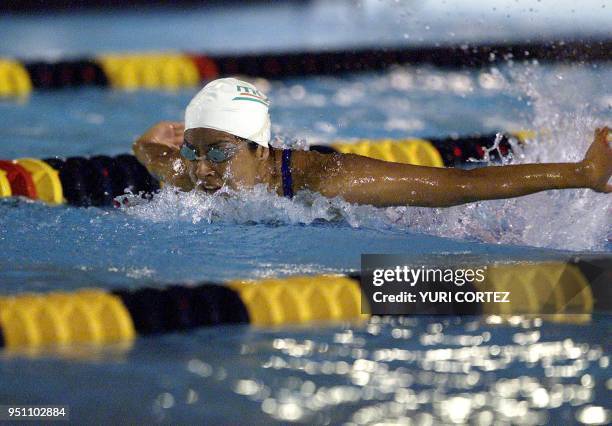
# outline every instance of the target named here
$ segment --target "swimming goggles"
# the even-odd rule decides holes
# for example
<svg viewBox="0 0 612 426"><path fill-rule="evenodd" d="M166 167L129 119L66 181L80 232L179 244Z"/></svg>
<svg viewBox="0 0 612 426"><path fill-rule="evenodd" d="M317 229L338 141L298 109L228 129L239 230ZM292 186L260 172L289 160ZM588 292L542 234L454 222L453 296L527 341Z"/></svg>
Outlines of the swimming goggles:
<svg viewBox="0 0 612 426"><path fill-rule="evenodd" d="M189 161L207 160L214 163L221 163L226 161L236 154L238 149L235 145L228 143L207 145L206 152L204 152L202 156L197 147L184 140L180 150L180 155L185 159Z"/></svg>

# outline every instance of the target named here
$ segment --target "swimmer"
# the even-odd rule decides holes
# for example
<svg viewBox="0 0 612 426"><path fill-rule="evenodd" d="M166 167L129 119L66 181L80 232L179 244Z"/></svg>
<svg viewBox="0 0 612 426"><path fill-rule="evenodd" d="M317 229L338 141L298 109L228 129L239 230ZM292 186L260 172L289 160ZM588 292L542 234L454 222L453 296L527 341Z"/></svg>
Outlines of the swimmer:
<svg viewBox="0 0 612 426"><path fill-rule="evenodd" d="M150 172L166 183L187 191L195 189L213 193L224 186L237 190L264 184L276 194L291 197L300 190L310 190L328 197L340 197L351 203L369 204L381 207L403 205L434 207L445 207L483 200L511 198L553 189L586 188L605 193L612 192L612 185L608 184L612 171L612 152L608 140L608 127L596 129L594 139L583 160L575 163L556 163L495 166L470 169L425 167L383 161L353 154L325 153L310 151L276 149L269 146L270 135L269 100L250 83L231 78L225 78L210 82L190 101L185 114L185 123L173 122L161 122L152 127L135 142L133 147L136 157Z"/></svg>

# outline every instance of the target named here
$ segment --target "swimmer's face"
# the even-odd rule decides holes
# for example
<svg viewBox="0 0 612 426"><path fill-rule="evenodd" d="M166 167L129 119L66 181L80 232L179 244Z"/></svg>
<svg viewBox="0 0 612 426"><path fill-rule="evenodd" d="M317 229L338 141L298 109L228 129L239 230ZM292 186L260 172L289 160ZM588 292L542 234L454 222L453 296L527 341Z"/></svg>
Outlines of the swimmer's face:
<svg viewBox="0 0 612 426"><path fill-rule="evenodd" d="M198 128L185 131L185 142L193 146L199 154L207 153L212 149L221 156L209 155L207 159L205 154L200 156L195 161L186 161L189 175L196 188L211 193L215 192L225 185L233 189L237 189L245 187L251 187L257 182L256 173L255 156L245 140L225 132L206 128ZM224 158L225 153L229 158L223 161L215 161Z"/></svg>

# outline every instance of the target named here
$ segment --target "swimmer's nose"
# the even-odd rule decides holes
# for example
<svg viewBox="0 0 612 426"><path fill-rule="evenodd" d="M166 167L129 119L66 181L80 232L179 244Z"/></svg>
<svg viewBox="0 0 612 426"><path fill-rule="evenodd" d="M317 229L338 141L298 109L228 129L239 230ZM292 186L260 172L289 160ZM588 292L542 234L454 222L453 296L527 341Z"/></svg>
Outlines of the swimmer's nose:
<svg viewBox="0 0 612 426"><path fill-rule="evenodd" d="M197 166L195 173L198 180L202 182L201 184L205 189L210 190L215 190L221 188L223 183L217 172L210 167L205 161L200 161Z"/></svg>
<svg viewBox="0 0 612 426"><path fill-rule="evenodd" d="M196 176L201 179L202 179L208 176L213 176L215 175L215 171L204 161L199 161L197 165L196 172Z"/></svg>

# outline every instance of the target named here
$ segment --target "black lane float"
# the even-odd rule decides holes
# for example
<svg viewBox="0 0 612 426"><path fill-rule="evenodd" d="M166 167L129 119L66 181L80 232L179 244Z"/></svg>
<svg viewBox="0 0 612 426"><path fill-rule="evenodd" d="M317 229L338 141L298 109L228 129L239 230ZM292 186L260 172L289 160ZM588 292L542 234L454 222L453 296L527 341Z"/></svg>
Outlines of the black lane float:
<svg viewBox="0 0 612 426"><path fill-rule="evenodd" d="M148 196L159 190L159 182L138 162L134 156L125 154L113 157L103 156L96 156L89 158L80 157L58 158L50 158L43 160L59 172L59 176L62 184L64 197L67 203L76 206L108 206L113 204L114 198L128 192Z"/></svg>

